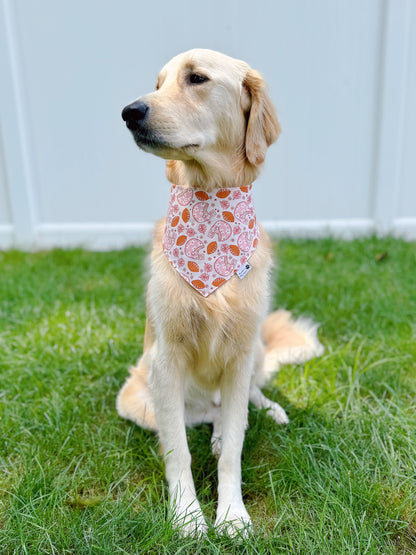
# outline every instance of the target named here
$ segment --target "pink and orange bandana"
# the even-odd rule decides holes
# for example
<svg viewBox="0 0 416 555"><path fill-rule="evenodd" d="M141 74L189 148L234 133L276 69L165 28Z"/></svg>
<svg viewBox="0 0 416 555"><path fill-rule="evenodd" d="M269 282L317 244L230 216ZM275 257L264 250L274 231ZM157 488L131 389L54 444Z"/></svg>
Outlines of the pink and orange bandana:
<svg viewBox="0 0 416 555"><path fill-rule="evenodd" d="M189 284L205 297L222 285L236 273L242 278L250 268L248 260L255 250L258 243L259 233L252 197L251 185L233 188L217 189L211 192L173 185L171 192L163 239L164 252L172 265Z"/></svg>

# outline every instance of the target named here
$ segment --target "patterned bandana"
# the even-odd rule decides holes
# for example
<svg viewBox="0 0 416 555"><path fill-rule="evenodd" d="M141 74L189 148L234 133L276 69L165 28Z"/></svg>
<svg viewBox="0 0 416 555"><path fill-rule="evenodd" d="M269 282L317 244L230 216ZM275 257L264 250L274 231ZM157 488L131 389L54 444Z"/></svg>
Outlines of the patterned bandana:
<svg viewBox="0 0 416 555"><path fill-rule="evenodd" d="M217 189L209 193L191 188L173 185L171 192L163 239L164 252L172 265L189 284L206 297L236 273L242 279L251 268L247 261L255 250L258 243L259 231L252 199L251 185L233 188Z"/></svg>

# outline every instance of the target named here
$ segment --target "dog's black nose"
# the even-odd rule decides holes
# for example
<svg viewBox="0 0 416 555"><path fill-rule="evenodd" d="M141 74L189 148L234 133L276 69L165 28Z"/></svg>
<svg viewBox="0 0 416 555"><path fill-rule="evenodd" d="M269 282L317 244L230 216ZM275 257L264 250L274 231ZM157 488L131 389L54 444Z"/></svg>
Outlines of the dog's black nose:
<svg viewBox="0 0 416 555"><path fill-rule="evenodd" d="M139 129L138 128L140 124L146 117L149 111L149 106L141 101L137 101L130 104L123 109L122 114L122 118L126 123L127 127L131 130Z"/></svg>

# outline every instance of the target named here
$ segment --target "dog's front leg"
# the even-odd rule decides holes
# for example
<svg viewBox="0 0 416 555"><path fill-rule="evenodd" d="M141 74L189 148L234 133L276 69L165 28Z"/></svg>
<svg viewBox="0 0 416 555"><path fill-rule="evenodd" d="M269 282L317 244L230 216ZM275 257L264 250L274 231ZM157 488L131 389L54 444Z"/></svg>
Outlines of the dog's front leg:
<svg viewBox="0 0 416 555"><path fill-rule="evenodd" d="M163 354L157 354L152 364L151 375L151 385L155 408L155 414L165 461L165 471L169 487L171 508L173 512L174 524L184 535L199 535L205 533L207 528L196 494L191 469L191 456L188 448L185 425L184 392L184 368L172 354L165 350Z"/></svg>
<svg viewBox="0 0 416 555"><path fill-rule="evenodd" d="M251 520L247 512L242 499L241 484L241 455L247 421L249 390L253 361L251 356L247 356L226 367L224 371L221 386L222 443L221 453L218 464L218 504L216 526L223 532L233 535L241 533L246 537L252 526Z"/></svg>

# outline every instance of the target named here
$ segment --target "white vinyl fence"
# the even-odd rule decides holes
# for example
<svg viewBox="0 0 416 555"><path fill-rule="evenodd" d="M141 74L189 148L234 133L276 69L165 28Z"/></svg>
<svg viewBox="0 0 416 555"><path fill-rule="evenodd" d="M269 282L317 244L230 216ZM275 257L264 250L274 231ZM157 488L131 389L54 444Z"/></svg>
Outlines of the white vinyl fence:
<svg viewBox="0 0 416 555"><path fill-rule="evenodd" d="M284 130L278 142L269 151L266 167L254 190L258 214L267 229L279 235L312 236L338 235L348 237L372 233L391 233L416 240L416 0L212 0L205 2L186 0L147 2L136 0L0 0L0 247L40 248L82 246L100 249L116 248L148 240L153 222L164 215L167 206L169 186L164 177L164 161L138 150L119 116L124 105L153 88L159 68L175 54L198 46L215 49L245 60L265 76Z"/></svg>

